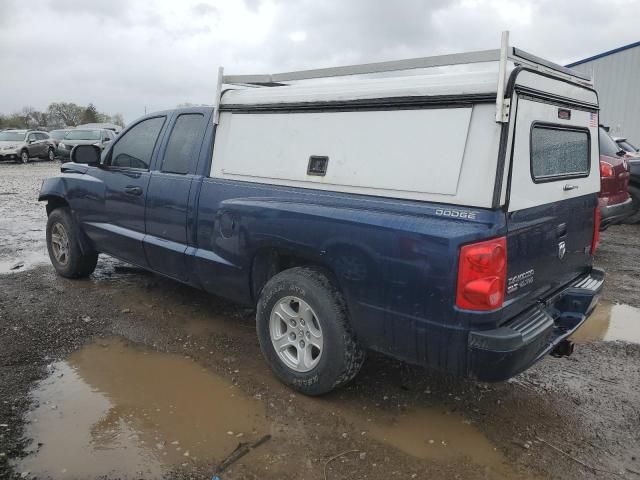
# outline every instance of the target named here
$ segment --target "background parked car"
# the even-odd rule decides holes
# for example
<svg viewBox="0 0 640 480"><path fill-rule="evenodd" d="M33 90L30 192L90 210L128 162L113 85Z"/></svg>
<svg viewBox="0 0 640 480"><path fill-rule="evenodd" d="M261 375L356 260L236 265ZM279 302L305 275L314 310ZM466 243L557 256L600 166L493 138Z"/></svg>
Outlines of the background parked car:
<svg viewBox="0 0 640 480"><path fill-rule="evenodd" d="M629 193L629 185L630 173L628 161L625 157L625 153L604 129L600 126L599 131L601 188L598 199L601 216L601 231L613 224L619 223L636 212L636 207Z"/></svg>
<svg viewBox="0 0 640 480"><path fill-rule="evenodd" d="M105 129L113 131L117 135L122 131L123 127L112 123L89 123L85 124L79 125L75 128L84 129Z"/></svg>
<svg viewBox="0 0 640 480"><path fill-rule="evenodd" d="M60 142L66 135L72 129L56 129L58 130L53 130L49 132L49 134L51 138L54 143L56 148Z"/></svg>
<svg viewBox="0 0 640 480"><path fill-rule="evenodd" d="M74 146L79 145L87 145L89 144L97 146L102 150L110 142L115 138L115 134L112 130L104 129L81 129L77 128L69 131L59 143L56 151L57 155L65 159L70 158L70 153Z"/></svg>
<svg viewBox="0 0 640 480"><path fill-rule="evenodd" d="M30 159L36 157L49 159L53 161L55 157L55 145L47 132L40 131L18 130L7 130L0 133L0 160L15 160L26 164Z"/></svg>
<svg viewBox="0 0 640 480"><path fill-rule="evenodd" d="M614 140L620 148L626 152L628 157L633 158L640 158L640 150L634 145L629 142L626 138L622 137L613 137Z"/></svg>

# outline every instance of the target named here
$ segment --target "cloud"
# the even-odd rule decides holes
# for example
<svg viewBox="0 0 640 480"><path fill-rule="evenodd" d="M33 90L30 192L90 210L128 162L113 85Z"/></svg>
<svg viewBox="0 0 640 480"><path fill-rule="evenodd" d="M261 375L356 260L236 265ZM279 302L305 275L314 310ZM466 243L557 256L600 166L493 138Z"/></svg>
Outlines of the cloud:
<svg viewBox="0 0 640 480"><path fill-rule="evenodd" d="M271 72L385 60L498 47L500 30L511 29L512 43L553 61L568 62L638 40L636 30L621 24L621 11L626 18L640 18L640 2L629 0L529 0L397 0L393 2L386 0L199 0L132 2L125 0L90 2L83 0L2 0L0 7L0 61L3 73L0 82L0 112L11 112L27 104L43 110L52 101L93 102L102 112L122 112L129 121L147 111L171 108L180 103L208 104L213 101L217 65L224 65L228 73Z"/></svg>
<svg viewBox="0 0 640 480"><path fill-rule="evenodd" d="M192 12L197 16L207 16L211 15L218 16L219 12L215 6L208 3L199 3L192 7Z"/></svg>

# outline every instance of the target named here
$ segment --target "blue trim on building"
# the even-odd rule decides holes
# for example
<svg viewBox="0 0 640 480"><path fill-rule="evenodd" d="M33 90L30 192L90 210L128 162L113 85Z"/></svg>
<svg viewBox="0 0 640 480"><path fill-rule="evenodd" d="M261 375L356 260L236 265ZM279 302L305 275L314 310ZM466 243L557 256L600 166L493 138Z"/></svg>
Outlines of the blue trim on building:
<svg viewBox="0 0 640 480"><path fill-rule="evenodd" d="M620 47L598 54L566 65L567 69L576 66L607 56L629 49L640 46L640 41Z"/></svg>

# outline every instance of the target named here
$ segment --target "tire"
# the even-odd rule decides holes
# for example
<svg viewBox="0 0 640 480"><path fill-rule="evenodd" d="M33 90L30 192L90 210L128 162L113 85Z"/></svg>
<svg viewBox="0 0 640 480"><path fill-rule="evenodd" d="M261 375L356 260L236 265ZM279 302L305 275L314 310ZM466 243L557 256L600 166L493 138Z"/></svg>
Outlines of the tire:
<svg viewBox="0 0 640 480"><path fill-rule="evenodd" d="M23 150L20 154L19 162L23 164L25 164L29 162L29 154L27 150Z"/></svg>
<svg viewBox="0 0 640 480"><path fill-rule="evenodd" d="M297 267L279 273L272 277L262 289L258 303L256 318L258 338L263 355L276 376L285 384L306 395L321 395L346 384L356 376L365 360L365 351L356 339L349 322L347 309L342 295L322 269L310 267ZM276 341L280 347L280 354L276 349Z"/></svg>
<svg viewBox="0 0 640 480"><path fill-rule="evenodd" d="M95 269L98 258L98 252L87 252L83 253L78 242L78 233L76 224L71 215L69 208L66 207L53 210L49 215L46 228L46 239L49 256L52 263L58 274L66 278L81 278L89 276Z"/></svg>
<svg viewBox="0 0 640 480"><path fill-rule="evenodd" d="M54 161L55 159L55 152L53 148L49 148L48 151L47 156L46 158L50 161Z"/></svg>

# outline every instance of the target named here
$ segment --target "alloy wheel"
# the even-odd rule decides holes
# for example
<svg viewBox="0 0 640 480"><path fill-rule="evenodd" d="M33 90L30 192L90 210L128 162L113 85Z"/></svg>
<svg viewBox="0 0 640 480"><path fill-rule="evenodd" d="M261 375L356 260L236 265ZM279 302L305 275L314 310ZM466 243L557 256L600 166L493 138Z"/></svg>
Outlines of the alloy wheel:
<svg viewBox="0 0 640 480"><path fill-rule="evenodd" d="M296 296L288 296L281 299L273 308L270 316L269 327L271 342L279 358L292 370L303 373L312 370L319 362L322 354L324 345L321 325L315 313L308 303Z"/></svg>
<svg viewBox="0 0 640 480"><path fill-rule="evenodd" d="M60 265L65 266L69 261L69 249L70 251L69 238L66 229L61 223L56 223L52 226L51 233L51 243L53 254L56 260Z"/></svg>

